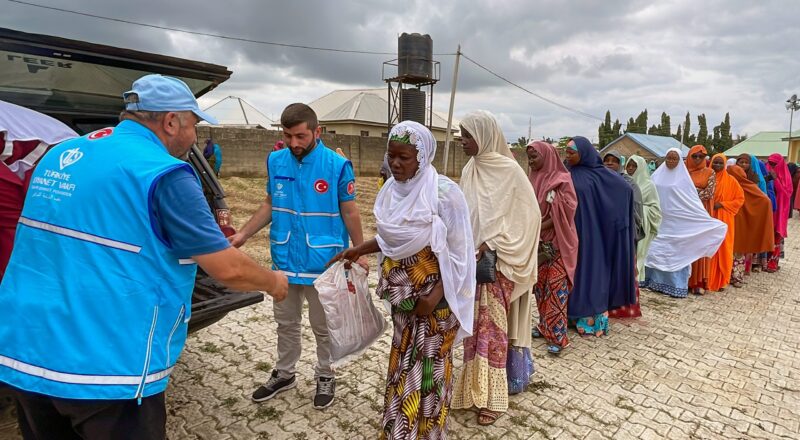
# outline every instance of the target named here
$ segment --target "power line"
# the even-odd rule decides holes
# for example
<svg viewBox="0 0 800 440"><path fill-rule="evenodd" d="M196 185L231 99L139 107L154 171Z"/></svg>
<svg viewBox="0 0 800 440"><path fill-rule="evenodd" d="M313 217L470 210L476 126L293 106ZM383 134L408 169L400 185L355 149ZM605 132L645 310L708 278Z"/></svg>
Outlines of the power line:
<svg viewBox="0 0 800 440"><path fill-rule="evenodd" d="M543 96L515 83L477 62L462 52L461 55L466 59L475 65L508 84L544 101L550 104L584 117L601 121L604 121L604 119L596 116L570 107L559 103L553 100Z"/></svg>
<svg viewBox="0 0 800 440"><path fill-rule="evenodd" d="M61 8L17 0L8 0L9 2L48 10L71 14L92 18L126 24L140 26L162 30L177 32L193 35L210 37L228 40L275 46L280 47L301 49L321 51L343 53L374 55L391 55L396 56L397 54L393 52L388 52L331 48L292 44L275 42L238 37L220 34L202 32L145 23L128 20ZM455 53L440 53L433 55L442 56L451 56Z"/></svg>
<svg viewBox="0 0 800 440"><path fill-rule="evenodd" d="M140 22L67 9L18 0L7 0L12 3L64 13L125 24L181 33L192 35L216 38L227 40L289 48L341 53L373 55L386 55L397 56L395 52L388 52L321 47L283 43L232 36L228 35L195 31ZM552 105L587 118L604 121L604 119L559 103L515 83L500 75L461 52L462 56L475 65L508 84ZM435 53L436 56L453 56L457 53Z"/></svg>

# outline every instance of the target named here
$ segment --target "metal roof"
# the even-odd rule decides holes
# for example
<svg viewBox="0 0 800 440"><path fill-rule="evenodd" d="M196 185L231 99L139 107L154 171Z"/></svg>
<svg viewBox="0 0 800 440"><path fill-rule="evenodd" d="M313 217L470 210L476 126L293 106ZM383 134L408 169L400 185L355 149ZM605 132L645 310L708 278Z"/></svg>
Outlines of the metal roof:
<svg viewBox="0 0 800 440"><path fill-rule="evenodd" d="M267 129L274 129L275 122L246 101L241 98L233 96L229 96L206 108L205 111L213 116L219 121L219 125L258 126ZM204 120L201 124L207 124Z"/></svg>
<svg viewBox="0 0 800 440"><path fill-rule="evenodd" d="M669 149L674 148L679 148L682 152L682 156L686 156L690 148L684 145L673 137L651 135L636 133L626 133L608 144L602 151L605 151L624 138L629 138L635 142L643 148L659 158L665 157Z"/></svg>
<svg viewBox="0 0 800 440"><path fill-rule="evenodd" d="M361 123L386 125L387 121L389 102L387 98L389 89L382 88L378 89L363 89L335 90L307 104L316 112L320 122L339 122L343 121ZM447 125L447 119L433 111L433 128L444 130ZM454 119L452 124L453 130L458 130L458 121Z"/></svg>
<svg viewBox="0 0 800 440"><path fill-rule="evenodd" d="M765 157L775 153L779 153L784 156L788 156L788 142L785 140L789 134L788 131L763 131L752 136L724 152L729 157L737 156L744 153L752 154L759 157Z"/></svg>

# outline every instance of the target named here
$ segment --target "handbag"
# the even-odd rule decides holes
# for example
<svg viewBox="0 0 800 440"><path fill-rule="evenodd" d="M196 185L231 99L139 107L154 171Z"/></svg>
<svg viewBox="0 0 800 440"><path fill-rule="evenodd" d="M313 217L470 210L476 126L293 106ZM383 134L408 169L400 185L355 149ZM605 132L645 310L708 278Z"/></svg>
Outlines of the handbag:
<svg viewBox="0 0 800 440"><path fill-rule="evenodd" d="M549 262L555 258L556 252L552 242L541 242L539 243L537 264L539 265L544 264Z"/></svg>
<svg viewBox="0 0 800 440"><path fill-rule="evenodd" d="M482 257L476 262L476 280L478 284L492 283L496 282L496 269L497 255L496 251L488 250L482 253Z"/></svg>

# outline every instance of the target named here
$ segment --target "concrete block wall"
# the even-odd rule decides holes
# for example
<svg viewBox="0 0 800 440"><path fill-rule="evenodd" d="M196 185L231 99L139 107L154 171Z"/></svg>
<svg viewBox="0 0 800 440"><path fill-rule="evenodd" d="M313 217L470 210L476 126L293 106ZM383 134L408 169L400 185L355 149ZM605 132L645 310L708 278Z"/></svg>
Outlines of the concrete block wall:
<svg viewBox="0 0 800 440"><path fill-rule="evenodd" d="M197 130L198 144L202 149L206 139L210 137L220 146L223 156L223 163L221 171L222 176L266 177L265 162L267 153L271 151L275 143L283 138L281 131L250 128L216 127L198 125ZM357 176L377 176L383 161L387 142L386 138L332 134L323 134L321 137L326 146L333 149L340 148L352 162ZM451 142L446 174L451 177L459 177L464 166L468 160L459 143ZM438 142L434 165L440 173L444 173L444 142ZM515 151L517 160L527 173L527 160L524 150Z"/></svg>

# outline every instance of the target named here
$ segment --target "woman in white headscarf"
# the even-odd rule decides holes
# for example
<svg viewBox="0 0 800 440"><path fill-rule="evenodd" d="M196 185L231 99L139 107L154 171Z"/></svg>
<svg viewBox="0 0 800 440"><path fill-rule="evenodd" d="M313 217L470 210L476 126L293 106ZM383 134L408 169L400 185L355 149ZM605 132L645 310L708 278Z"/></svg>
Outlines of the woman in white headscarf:
<svg viewBox="0 0 800 440"><path fill-rule="evenodd" d="M496 274L494 282L480 284L476 293L474 335L464 341L464 366L456 381L453 403L453 409L478 407L478 424L492 424L508 407L508 395L524 391L533 371L533 363L530 353L532 323L531 316L531 291L537 279L538 269L537 261L541 222L541 213L534 191L523 169L514 159L494 116L484 110L468 114L461 122L462 148L471 158L463 169L460 184L469 207L474 244L478 251L478 259L489 253L496 253Z"/></svg>
<svg viewBox="0 0 800 440"><path fill-rule="evenodd" d="M692 263L700 258L713 256L723 241L727 231L727 225L711 217L703 206L693 182L678 149L669 149L665 161L652 176L652 181L658 192L662 215L662 221L656 238L652 241L645 263L645 280L641 286L679 299L688 296L688 285Z"/></svg>
<svg viewBox="0 0 800 440"><path fill-rule="evenodd" d="M387 158L392 174L378 193L373 211L376 219L377 236L359 246L345 250L331 261L343 259L353 262L363 255L380 251L383 256L377 294L391 304L394 332L390 351L381 438L396 439L438 439L446 437L447 419L453 387L453 347L464 337L472 334L475 282L475 249L471 239L469 212L463 194L457 185L445 176L439 175L432 165L436 147L435 139L427 127L412 121L404 121L394 126L389 135Z"/></svg>

